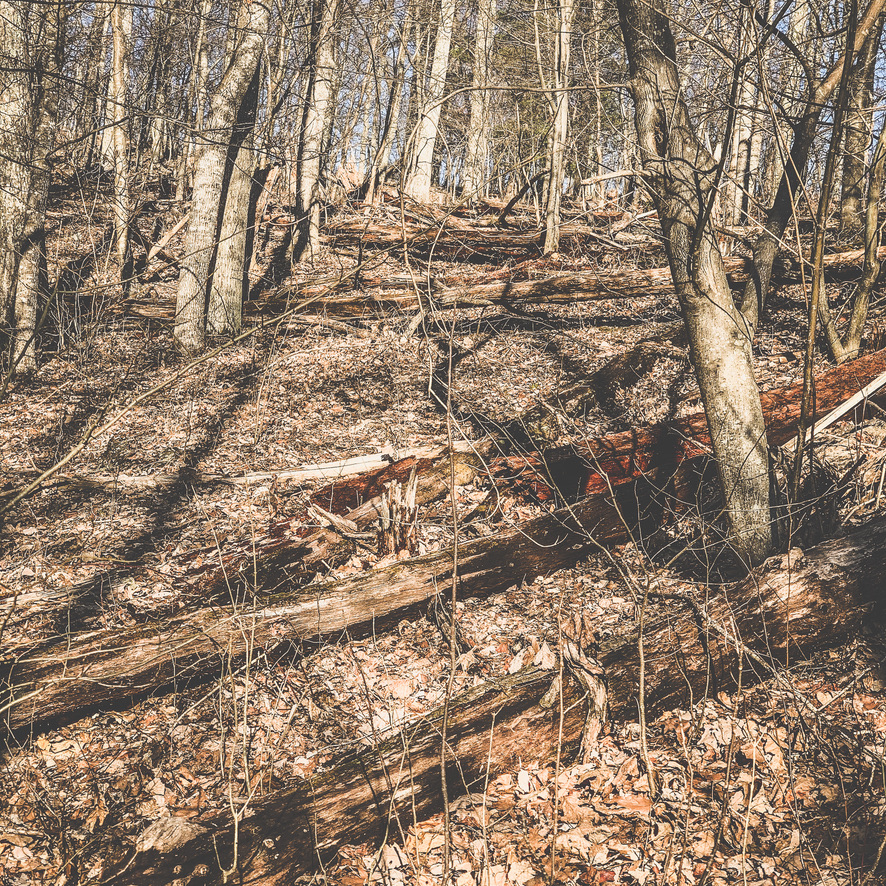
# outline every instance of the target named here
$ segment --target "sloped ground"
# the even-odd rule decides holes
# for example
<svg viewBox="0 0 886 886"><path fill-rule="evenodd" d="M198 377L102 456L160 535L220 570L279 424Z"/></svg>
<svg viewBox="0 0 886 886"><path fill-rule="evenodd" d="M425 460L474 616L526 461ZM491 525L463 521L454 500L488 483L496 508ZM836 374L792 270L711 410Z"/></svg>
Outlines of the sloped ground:
<svg viewBox="0 0 886 886"><path fill-rule="evenodd" d="M305 521L309 485L284 480L198 484L194 470L236 478L385 450L393 455L446 440L446 417L428 394L433 375L452 343L458 357L452 400L460 410L501 424L597 368L675 314L675 305L651 298L516 312L495 308L446 313L410 331L410 315L367 316L349 321L356 332L292 324L265 331L172 381L183 365L164 321L121 317L112 298L67 325L66 336L33 380L14 383L0 407L0 442L4 489L17 488L63 455L85 432L138 394L171 379L168 388L128 413L110 433L95 438L67 471L69 479L29 498L8 515L0 545L3 649L8 655L67 630L131 625L173 613L187 602L184 564L264 535L277 520ZM647 724L648 757L660 790L651 796L638 723L614 723L589 765L573 764L575 736L565 736L560 760L527 760L514 772L490 772L487 793L457 799L452 805L451 870L457 886L560 883L713 884L864 883L881 851L886 705L876 654L865 639L824 661L796 662L792 678L694 701ZM434 622L417 617L387 633L308 648L281 647L198 685L9 741L0 772L0 871L5 885L96 883L126 861L145 826L164 814L193 820L230 805L246 811L253 800L335 760L345 746L442 703L450 653ZM555 665L559 623L582 611L613 629L635 617L623 570L649 574L673 591L700 577L663 569L630 547L481 601L465 600L459 607L460 628L472 647L458 662L456 690L536 662ZM395 827L386 846L348 846L318 882L438 884L443 874L443 829L440 818ZM613 410L592 410L562 427L564 440L598 436L612 429L699 408L692 381L675 362L624 393ZM824 452L841 470L860 454L866 457L840 506L845 526L881 510L884 426L874 421L859 430L843 427L829 435ZM758 346L760 383L766 388L798 380L802 298L780 292ZM539 512L542 505L506 495L495 518L476 508L488 491L481 480L455 491L464 532L482 532ZM440 549L451 541L451 505L446 500L423 510L419 518L422 550ZM163 486L90 488L70 478L164 474L179 478ZM375 554L361 550L335 572L345 575L373 564ZM579 252L556 261L556 269L580 269L601 258ZM99 287L113 278L99 262L81 285ZM60 224L58 254L72 248L73 225ZM455 423L455 436L477 437L479 429L465 419ZM329 255L323 273L348 265L348 256ZM173 279L152 283L160 300L173 293ZM531 273L549 274L552 263L533 258ZM661 394L675 379L676 403L663 404ZM479 279L493 265L470 265Z"/></svg>

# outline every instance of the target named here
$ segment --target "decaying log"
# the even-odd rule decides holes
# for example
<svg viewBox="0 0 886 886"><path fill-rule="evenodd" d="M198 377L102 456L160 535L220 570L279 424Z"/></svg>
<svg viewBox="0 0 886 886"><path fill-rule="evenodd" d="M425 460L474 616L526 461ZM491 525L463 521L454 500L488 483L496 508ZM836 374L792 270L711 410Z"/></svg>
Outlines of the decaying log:
<svg viewBox="0 0 886 886"><path fill-rule="evenodd" d="M220 657L239 658L282 641L312 641L370 629L387 617L427 600L450 581L452 552L445 551L377 568L341 581L310 586L239 607L204 608L177 616L159 626L148 625L126 630L102 630L78 635L20 655L6 666L15 701L7 717L13 730L36 721L70 716L99 705L156 690L176 679L201 679L214 673ZM596 544L611 544L626 538L627 526L644 516L647 492L634 481L650 477L663 483L683 461L704 453L706 423L701 415L676 423L676 429L664 427L615 435L580 448L572 447L533 462L523 457L495 460L497 472L513 470L509 480L536 484L541 491L550 481L579 501L554 513L460 546L459 567L460 593L474 595L492 594L516 583L572 565ZM886 369L886 353L882 352L836 367L818 378L818 411L820 415ZM796 426L799 395L798 386L765 397L770 441L777 444L790 438ZM297 560L302 553L287 539L265 557L259 577L266 587L285 587L290 575L304 568ZM231 577L231 571L216 574L218 600ZM448 478L439 478L440 486L448 488Z"/></svg>
<svg viewBox="0 0 886 886"><path fill-rule="evenodd" d="M412 607L425 603L450 584L453 558L451 549L383 566L337 581L329 581L240 607L216 606L183 613L162 622L121 629L102 629L79 634L29 650L17 650L16 658L2 665L2 680L12 696L5 704L7 725L13 730L43 721L70 717L105 704L143 695L181 681L211 678L225 659L240 660L263 649L270 650L281 643L333 641L346 631L351 637L382 629ZM625 534L617 511L609 497L597 496L505 531L459 544L459 594L475 596L486 595L574 564L592 548L591 533L603 544ZM627 512L634 505L630 495L619 502Z"/></svg>
<svg viewBox="0 0 886 886"><path fill-rule="evenodd" d="M745 580L707 598L652 594L645 618L646 686L647 709L652 712L685 707L704 694L735 688L741 654L744 684L771 677L773 669L805 661L818 653L847 645L860 636L872 637L886 618L886 520L881 518L849 535L822 543L806 551L796 549L768 561ZM638 684L635 628L632 633L621 630L601 641L599 659L608 677L610 709L615 719L635 719Z"/></svg>
<svg viewBox="0 0 886 886"><path fill-rule="evenodd" d="M251 803L235 834L231 814L225 813L203 823L190 822L182 840L154 839L154 834L168 833L162 822L151 826L139 842L142 849L118 876L108 881L115 886L166 883L199 869L200 884L223 883L221 867L232 868L235 839L239 866L235 883L268 886L285 883L331 859L340 845L389 838L401 841L415 818L422 819L439 809L442 799L440 764L442 713L441 708L393 733L381 737L376 745L353 750L329 770ZM560 731L560 692L550 690L556 673L535 668L470 689L452 699L446 732L450 763L446 772L451 797L482 790L486 771L498 772L515 767L523 760L550 760L556 752ZM585 705L573 681L563 681L563 735L565 744L582 733Z"/></svg>
<svg viewBox="0 0 886 886"><path fill-rule="evenodd" d="M319 528L306 534L302 527L294 531L289 521L272 528L268 537L251 540L247 545L226 549L219 563L211 556L203 560L194 574L193 590L205 599L229 598L233 592L242 597L241 591L269 593L279 588L304 584L322 567L326 571L342 562L355 551L355 537L330 520L321 518ZM459 486L469 483L483 467L484 461L492 449L492 442L487 440L472 444L456 444L451 467L448 447L428 448L418 455L404 458L376 470L325 487L311 495L312 504L323 511L328 511L355 527L354 533L362 533L378 522L382 524L390 515L386 497L392 484L402 484L415 477L413 505L425 505L449 493L452 471Z"/></svg>
<svg viewBox="0 0 886 886"><path fill-rule="evenodd" d="M420 299L429 299L438 309L485 306L514 302L525 304L570 304L574 302L647 297L671 297L674 293L670 270L665 268L616 271L585 271L551 275L538 279L508 278L498 271L485 276L485 282L461 281L444 276L430 282L423 276L407 277L364 276L358 271L324 279L284 285L273 298L247 302L244 309L248 316L257 317L291 305L293 299L305 300L308 312L358 318L369 312L412 311L418 307ZM468 251L480 256L489 253L535 251L539 234L519 234L507 229L475 228L473 240L465 241L465 230L459 227L441 240L436 239L436 228L428 228L426 234L417 234L415 240L442 253ZM825 256L825 271L831 275L842 276L854 273L860 266L863 256L859 250ZM130 313L151 318L170 318L174 312L173 301L147 304L130 298L124 306ZM745 257L731 256L723 259L729 282L736 287L744 285L752 272L752 262ZM798 264L787 256L780 258L773 270L773 283L791 283L800 279ZM584 226L563 227L563 237L600 236L600 232ZM394 238L387 245L402 243L402 230L392 223L384 236ZM346 327L339 330L366 337L366 330ZM886 247L879 250L886 259Z"/></svg>
<svg viewBox="0 0 886 886"><path fill-rule="evenodd" d="M645 697L648 716L673 708L686 708L704 695L735 688L741 658L744 684L767 678L785 664L843 645L886 615L886 519L846 537L771 560L748 579L709 600L651 595L643 637L646 659ZM237 883L285 883L329 857L341 843L402 836L412 820L412 803L420 819L439 807L439 749L440 715L439 711L379 743L377 747L354 752L329 771L257 801L240 822L237 837L239 869ZM478 789L485 771L498 772L526 759L550 759L558 742L559 692L547 692L552 672L531 670L477 688L457 697L450 722L452 795ZM166 881L200 867L201 883L222 883L221 867L231 867L235 832L230 813L200 823L201 830L167 852L149 849L138 854L116 882L136 884ZM613 617L614 631L600 644L599 661L607 678L610 710L614 719L636 721L639 686L638 634L630 619ZM576 687L568 680L564 685L563 741L574 742L587 724Z"/></svg>
<svg viewBox="0 0 886 886"><path fill-rule="evenodd" d="M682 479L677 469L688 460L709 454L710 440L705 413L700 412L687 417L645 428L616 433L595 441L549 450L542 456L512 457L507 461L515 474L521 470L542 489L545 475L550 476L558 490L571 501L586 495L605 494L613 487L619 487L644 477L663 484L667 478ZM815 413L810 418L815 421L849 398L886 370L886 349L833 368L815 377ZM761 400L769 445L780 446L792 439L798 426L802 396L802 383L762 393ZM870 399L882 405L886 397L882 390Z"/></svg>

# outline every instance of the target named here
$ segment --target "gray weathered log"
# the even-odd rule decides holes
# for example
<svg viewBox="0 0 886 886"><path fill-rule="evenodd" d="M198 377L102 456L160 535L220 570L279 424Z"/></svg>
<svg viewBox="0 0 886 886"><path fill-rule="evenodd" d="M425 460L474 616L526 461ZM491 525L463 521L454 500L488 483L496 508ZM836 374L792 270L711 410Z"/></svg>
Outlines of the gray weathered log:
<svg viewBox="0 0 886 886"><path fill-rule="evenodd" d="M445 551L387 565L341 580L318 584L237 608L227 606L207 607L160 622L127 629L102 629L64 638L21 653L4 665L2 677L13 697L5 703L7 724L12 730L61 717L67 718L93 708L160 690L178 681L210 678L225 659L241 660L261 649L270 649L284 642L317 642L333 640L346 631L352 636L385 627L391 616L402 617L405 610L426 602L451 583L452 551ZM589 536L598 528L600 542L624 536L624 529L611 501L595 496L584 503L459 546L459 587L461 595L486 595L574 564L593 547ZM628 509L632 503L628 497L622 504Z"/></svg>

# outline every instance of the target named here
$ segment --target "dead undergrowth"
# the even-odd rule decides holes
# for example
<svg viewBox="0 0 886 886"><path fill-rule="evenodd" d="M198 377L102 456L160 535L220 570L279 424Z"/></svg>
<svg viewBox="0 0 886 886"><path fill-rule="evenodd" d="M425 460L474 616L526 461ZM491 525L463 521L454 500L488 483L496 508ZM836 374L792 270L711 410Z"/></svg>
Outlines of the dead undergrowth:
<svg viewBox="0 0 886 886"><path fill-rule="evenodd" d="M51 483L7 514L0 546L3 648L8 656L70 631L154 622L189 605L188 568L267 535L279 521L309 524L308 495L321 484L278 478L286 469L383 451L392 457L446 441L446 417L432 394L441 363L453 353L452 397L458 438L472 440L546 402L678 316L672 300L654 296L546 307L501 304L440 312L369 312L326 324L322 316L261 331L184 376L127 415L110 433L93 439L69 472L81 478L119 478L118 484ZM452 802L452 880L459 886L615 883L768 886L781 883L856 884L874 882L883 839L886 702L873 637L859 637L856 644L821 660L797 661L788 684L783 679L695 700L650 722L647 743L661 790L651 795L636 723L614 723L588 765L571 763L575 736L564 736L563 764L528 758L513 772L489 772L488 790ZM0 777L0 877L5 885L97 883L122 864L147 825L162 816L195 821L232 805L245 812L252 801L334 761L345 748L441 704L448 675L449 648L435 622L419 614L378 635L299 645L285 641L225 670L212 685L179 685L172 692L8 739ZM161 310L146 318L145 304L161 306L174 296L174 267L147 272L128 295L141 316L125 311L100 248L102 226L78 227L76 200L58 204L53 256L69 270L58 296L53 348L34 379L13 382L0 409L3 490L15 490L60 458L88 428L140 393L171 377L182 365ZM482 600L459 602L458 625L470 648L458 658L454 688L466 688L533 663L555 667L560 622L584 610L611 631L636 616L622 571L652 572L671 589L717 577L669 568L630 546ZM556 442L586 439L699 410L697 391L683 361L670 356L601 403L561 419ZM346 846L317 882L433 884L443 875L443 832L440 818L407 824L383 846ZM646 267L664 263L649 240L616 251L576 236L559 259L543 260L528 246L496 262L472 248L467 258L449 253L422 266L422 274L480 279L512 266L528 278L627 264L640 248ZM884 425L874 419L859 427L837 425L820 440L819 456L840 472L863 456L838 505L843 529L883 511ZM763 389L801 379L803 295L789 286L775 295L755 352ZM455 491L461 533L478 536L542 512L549 504L498 491L482 476ZM446 549L452 542L451 504L438 500L418 513L418 552ZM336 221L322 267L299 268L298 280L338 274L362 260ZM379 562L371 545L356 548L331 574L350 575ZM396 250L390 249L373 265L375 276L409 276ZM156 222L171 228L176 207L164 203L139 221L148 240ZM268 226L259 270L273 269L277 234ZM261 285L251 316L279 292ZM161 474L171 479L158 486L123 481ZM238 482L209 482L204 475L220 475Z"/></svg>

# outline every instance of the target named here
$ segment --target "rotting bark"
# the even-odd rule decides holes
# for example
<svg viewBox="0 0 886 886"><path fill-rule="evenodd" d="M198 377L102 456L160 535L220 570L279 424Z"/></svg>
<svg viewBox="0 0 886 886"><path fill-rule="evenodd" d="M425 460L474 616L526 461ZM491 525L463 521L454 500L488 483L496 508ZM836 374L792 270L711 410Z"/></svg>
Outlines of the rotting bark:
<svg viewBox="0 0 886 886"><path fill-rule="evenodd" d="M179 680L202 680L216 673L221 659L238 659L285 642L312 642L379 629L406 610L430 599L451 580L452 553L448 550L376 568L343 580L317 584L236 607L219 605L181 614L158 625L90 631L30 650L7 652L3 682L13 688L14 700L6 715L11 730L75 715L100 706L157 691ZM655 504L650 502L652 482L660 489L671 479L675 495L688 495L689 471L678 470L685 462L706 454L706 419L702 413L673 423L614 435L580 447L565 447L534 457L516 456L491 460L490 469L510 487L523 484L542 498L554 496L552 485L573 504L520 525L459 545L459 591L461 595L487 596L523 581L573 565L591 550L625 540L630 526L658 519ZM817 379L817 417L824 415L886 369L886 350L830 370ZM343 539L327 528L308 539L274 541L258 575L265 588L280 588L305 570L298 559L322 549L323 539ZM763 395L769 440L774 446L789 441L795 432L800 409L801 384ZM201 592L217 598L236 584L238 562L247 572L255 563L251 550L228 554L228 566L202 579ZM373 501L360 506L371 515Z"/></svg>
<svg viewBox="0 0 886 886"><path fill-rule="evenodd" d="M156 823L140 838L141 853L109 884L133 886L170 881L203 865L207 884L223 882L220 866L232 866L235 839L239 864L238 884L284 884L332 859L341 844L377 840L387 835L400 842L416 817L421 820L439 809L441 801L440 742L443 709L438 709L402 728L380 737L375 746L355 748L329 770L254 802L235 832L232 816L226 812L198 825L188 822L183 842L155 839L166 830ZM451 754L446 778L451 796L482 790L487 771L499 772L519 765L521 760L550 760L556 753L560 731L559 692L548 693L557 672L534 668L492 681L461 693L450 702L447 723L447 745ZM586 706L573 680L566 680L563 687L563 736L568 743L581 736Z"/></svg>
<svg viewBox="0 0 886 886"><path fill-rule="evenodd" d="M743 582L710 599L651 594L645 619L644 643L649 656L644 681L647 716L675 707L685 708L701 697L734 688L741 663L744 683L767 678L787 664L842 645L886 613L886 521L882 520L847 537L772 559ZM389 836L401 839L412 820L412 808L422 819L440 806L439 710L386 737L373 748L353 751L332 769L255 802L236 830L230 812L190 826L185 840L158 850L151 827L140 840L142 850L113 883L139 884L170 880L201 865L205 883L222 883L221 867L231 866L236 833L240 883L282 884L330 859L339 845ZM559 709L556 700L547 708L552 673L532 669L467 691L452 703L447 733L451 747L451 793L477 791L485 771L498 772L529 758L544 761L557 751ZM608 616L615 629L601 644L598 660L608 680L610 717L616 721L635 720L639 680L636 627L626 628L621 613ZM567 743L578 738L585 721L584 706L572 681L564 683L563 735Z"/></svg>

